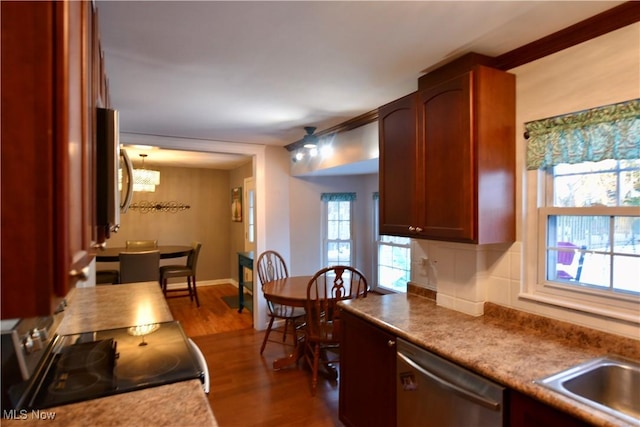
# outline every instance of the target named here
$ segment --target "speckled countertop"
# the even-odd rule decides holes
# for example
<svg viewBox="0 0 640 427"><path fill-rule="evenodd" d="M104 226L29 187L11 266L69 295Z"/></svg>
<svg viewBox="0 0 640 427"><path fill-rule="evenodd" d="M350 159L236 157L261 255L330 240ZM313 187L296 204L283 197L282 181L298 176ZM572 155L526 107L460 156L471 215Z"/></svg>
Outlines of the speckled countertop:
<svg viewBox="0 0 640 427"><path fill-rule="evenodd" d="M366 298L341 302L342 308L380 327L499 383L528 395L590 423L602 426L625 426L629 424L533 383L533 379L540 379L591 359L607 355L618 355L640 361L640 341L604 333L528 314L487 303L484 316L475 317L437 306L434 300L410 294L394 294L390 295L370 295Z"/></svg>
<svg viewBox="0 0 640 427"><path fill-rule="evenodd" d="M51 408L37 412L24 412L24 419L2 419L2 427L17 426L25 427L35 425L78 426L184 426L217 427L217 423L199 380L190 380L57 407ZM174 320L157 282L148 282L113 286L100 286L74 289L68 296L68 306L57 331L61 335L169 321ZM53 419L46 419L47 415L54 415Z"/></svg>
<svg viewBox="0 0 640 427"><path fill-rule="evenodd" d="M68 305L63 319L57 331L61 335L147 324L164 322L174 320L165 299L157 282L140 282L142 283L90 287L73 289L67 297Z"/></svg>

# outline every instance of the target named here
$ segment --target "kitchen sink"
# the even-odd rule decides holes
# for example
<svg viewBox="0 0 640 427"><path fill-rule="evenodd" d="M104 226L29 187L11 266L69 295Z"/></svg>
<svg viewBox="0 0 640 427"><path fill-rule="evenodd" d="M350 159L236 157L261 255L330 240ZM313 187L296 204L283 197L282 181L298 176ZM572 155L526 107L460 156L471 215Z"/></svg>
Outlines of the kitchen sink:
<svg viewBox="0 0 640 427"><path fill-rule="evenodd" d="M640 364L626 359L614 357L601 357L586 362L545 378L535 381L535 382L559 393L633 424L640 426Z"/></svg>

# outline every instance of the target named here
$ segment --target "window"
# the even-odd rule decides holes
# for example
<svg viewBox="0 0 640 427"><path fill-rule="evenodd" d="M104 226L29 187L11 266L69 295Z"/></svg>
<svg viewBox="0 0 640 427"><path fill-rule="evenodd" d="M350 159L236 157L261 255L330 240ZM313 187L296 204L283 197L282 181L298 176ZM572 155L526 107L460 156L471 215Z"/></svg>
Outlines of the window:
<svg viewBox="0 0 640 427"><path fill-rule="evenodd" d="M355 193L323 193L320 199L324 202L325 211L324 256L326 266L337 265L351 265L353 257L353 240L352 223L353 203L356 198Z"/></svg>
<svg viewBox="0 0 640 427"><path fill-rule="evenodd" d="M632 313L637 310L640 297L640 154L640 99L563 116L527 123L526 128L530 138L527 148L527 169L539 171L537 227L539 231L537 246L537 277L534 291L565 306L569 300L595 309L605 307L608 314L626 308Z"/></svg>
<svg viewBox="0 0 640 427"><path fill-rule="evenodd" d="M373 265L377 265L377 287L396 292L406 292L408 283L410 279L411 258L410 253L410 238L384 235L379 235L379 200L378 193L374 193L374 237L376 249L376 261Z"/></svg>
<svg viewBox="0 0 640 427"><path fill-rule="evenodd" d="M546 227L547 242L545 246L546 270L545 279L587 289L613 293L627 293L640 295L640 209L632 207L640 205L640 160L606 160L601 162L586 162L573 165L561 164L552 168L551 207L540 209L540 220Z"/></svg>

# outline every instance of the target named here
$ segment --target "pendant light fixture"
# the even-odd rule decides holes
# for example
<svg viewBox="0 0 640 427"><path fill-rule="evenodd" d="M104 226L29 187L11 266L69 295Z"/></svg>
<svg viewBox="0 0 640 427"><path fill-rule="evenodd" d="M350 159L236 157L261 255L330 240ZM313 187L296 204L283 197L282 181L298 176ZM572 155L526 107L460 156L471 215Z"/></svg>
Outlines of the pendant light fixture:
<svg viewBox="0 0 640 427"><path fill-rule="evenodd" d="M144 165L144 161L147 156L146 154L140 154L140 157L142 157L142 165L140 169L133 169L133 191L144 192L155 192L155 186L160 184L160 172L155 170L145 169Z"/></svg>

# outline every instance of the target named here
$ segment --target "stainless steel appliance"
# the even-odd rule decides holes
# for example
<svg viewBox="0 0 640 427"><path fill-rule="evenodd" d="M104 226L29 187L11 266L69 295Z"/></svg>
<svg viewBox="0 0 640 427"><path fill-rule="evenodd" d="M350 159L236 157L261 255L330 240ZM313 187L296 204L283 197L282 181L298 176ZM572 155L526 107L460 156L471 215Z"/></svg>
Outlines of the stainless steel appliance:
<svg viewBox="0 0 640 427"><path fill-rule="evenodd" d="M49 346L63 313L51 316L20 319L10 319L2 320L0 324L1 334L1 354L2 358L1 385L1 403L0 410L12 408L11 399L9 395L9 389L16 395L21 393L28 380L32 377Z"/></svg>
<svg viewBox="0 0 640 427"><path fill-rule="evenodd" d="M132 178L132 164L125 150L120 148L119 137L119 118L118 111L112 109L98 108L96 112L97 116L96 153L96 166L97 220L98 226L102 227L108 239L111 232L117 232L120 225L120 212L125 213L131 201L133 185Z"/></svg>
<svg viewBox="0 0 640 427"><path fill-rule="evenodd" d="M8 390L12 409L41 409L187 380L199 378L207 389L209 382L206 362L193 342L187 338L179 322L168 322L68 335L55 336L35 371L28 381L16 384Z"/></svg>
<svg viewBox="0 0 640 427"><path fill-rule="evenodd" d="M402 339L397 339L397 427L425 427L430 426L447 427L504 426L504 400L505 388Z"/></svg>

